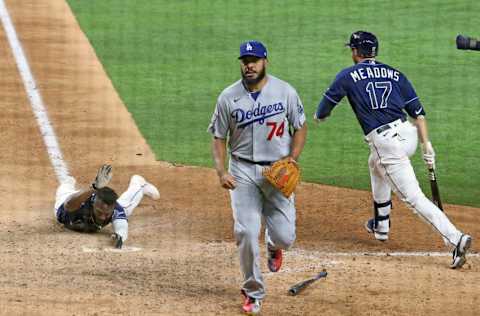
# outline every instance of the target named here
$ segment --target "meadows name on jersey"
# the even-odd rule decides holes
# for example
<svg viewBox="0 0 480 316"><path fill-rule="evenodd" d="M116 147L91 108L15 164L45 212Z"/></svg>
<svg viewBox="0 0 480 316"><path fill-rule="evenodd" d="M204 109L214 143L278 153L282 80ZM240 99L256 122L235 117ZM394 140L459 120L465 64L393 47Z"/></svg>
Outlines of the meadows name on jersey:
<svg viewBox="0 0 480 316"><path fill-rule="evenodd" d="M398 82L400 77L400 73L393 69L381 67L367 67L363 68L359 68L349 73L355 84L358 80L370 79L390 79Z"/></svg>

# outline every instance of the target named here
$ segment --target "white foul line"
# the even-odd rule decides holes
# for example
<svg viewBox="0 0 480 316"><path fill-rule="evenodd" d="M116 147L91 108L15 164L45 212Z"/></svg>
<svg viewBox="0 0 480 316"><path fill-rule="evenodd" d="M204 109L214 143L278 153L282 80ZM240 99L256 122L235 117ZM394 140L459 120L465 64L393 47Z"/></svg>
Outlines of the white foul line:
<svg viewBox="0 0 480 316"><path fill-rule="evenodd" d="M449 252L401 252L397 251L391 252L333 252L309 251L297 248L285 253L288 254L290 253L294 256L298 256L313 259L313 258L332 257L338 256L339 257L369 257L367 256L376 257L438 257L451 257L453 253ZM466 257L480 257L480 253L474 253L468 252Z"/></svg>
<svg viewBox="0 0 480 316"><path fill-rule="evenodd" d="M63 182L69 176L69 172L61 151L53 128L50 122L41 96L30 68L26 57L7 9L4 0L0 0L0 17L17 65L20 74L22 79L32 108L41 132L51 162L59 182Z"/></svg>
<svg viewBox="0 0 480 316"><path fill-rule="evenodd" d="M335 253L335 252L330 253L324 252L326 253L320 253L320 255L331 256L343 256L347 257L360 256L386 257L390 256L395 257L451 257L453 253L449 252L339 252ZM467 253L467 257L479 257L480 255L479 253Z"/></svg>

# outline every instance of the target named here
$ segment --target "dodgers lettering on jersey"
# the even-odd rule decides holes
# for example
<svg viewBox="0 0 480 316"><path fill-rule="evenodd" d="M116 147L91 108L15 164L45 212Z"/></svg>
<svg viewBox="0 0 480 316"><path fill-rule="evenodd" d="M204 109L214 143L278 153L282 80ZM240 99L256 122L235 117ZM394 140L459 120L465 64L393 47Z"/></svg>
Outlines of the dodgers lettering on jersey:
<svg viewBox="0 0 480 316"><path fill-rule="evenodd" d="M285 82L268 74L267 81L258 96L252 96L243 85L241 80L226 88L220 95L208 129L213 136L223 139L229 138L229 150L232 155L254 161L275 161L289 155L292 138L289 132L289 126L297 130L303 126L306 120L302 103L295 89Z"/></svg>
<svg viewBox="0 0 480 316"><path fill-rule="evenodd" d="M270 117L275 116L284 112L285 110L282 102L273 104L262 106L259 102L253 110L246 110L239 108L234 110L231 115L237 124L238 128L243 128L247 126L256 122L260 124L264 124L265 120Z"/></svg>
<svg viewBox="0 0 480 316"><path fill-rule="evenodd" d="M341 71L336 77L334 81L326 92L317 109L316 116L319 118L324 118L328 116L335 105L339 103L343 97L347 96L350 104L363 130L365 135L378 127L399 119L407 117L404 111L414 118L420 115L425 115L425 112L413 87L406 77L399 71L385 64L380 63L374 60L364 60L364 61Z"/></svg>

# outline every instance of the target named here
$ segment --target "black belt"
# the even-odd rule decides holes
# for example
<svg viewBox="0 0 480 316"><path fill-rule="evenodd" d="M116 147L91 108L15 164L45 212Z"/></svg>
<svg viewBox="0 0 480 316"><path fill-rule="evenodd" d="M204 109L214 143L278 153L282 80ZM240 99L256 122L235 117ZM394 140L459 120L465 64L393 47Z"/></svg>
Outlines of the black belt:
<svg viewBox="0 0 480 316"><path fill-rule="evenodd" d="M390 123L388 124L386 124L376 129L377 134L379 134L391 128ZM399 119L403 122L406 122L407 120L407 118L406 117L402 117Z"/></svg>
<svg viewBox="0 0 480 316"><path fill-rule="evenodd" d="M234 159L245 162L253 164L255 164L263 166L268 166L272 164L274 162L266 161L260 161L256 162L251 160L236 156L232 156Z"/></svg>

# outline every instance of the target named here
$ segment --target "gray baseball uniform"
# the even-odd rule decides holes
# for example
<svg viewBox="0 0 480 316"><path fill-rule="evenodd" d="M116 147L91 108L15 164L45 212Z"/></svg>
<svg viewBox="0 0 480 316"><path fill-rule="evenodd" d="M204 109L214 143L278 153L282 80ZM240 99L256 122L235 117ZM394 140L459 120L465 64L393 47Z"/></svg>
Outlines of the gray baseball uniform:
<svg viewBox="0 0 480 316"><path fill-rule="evenodd" d="M285 82L271 75L267 75L267 81L260 94L249 93L240 80L225 89L220 95L208 131L217 138L227 139L230 154L229 171L235 179L237 186L230 193L234 219L234 233L239 247L240 263L244 278L243 291L252 298L262 299L265 295L264 284L259 265L259 240L262 215L265 219L266 231L271 243L276 249L288 249L295 240L295 217L294 194L288 199L266 181L262 174L263 169L273 162L289 155L292 139L290 128L297 130L303 127L306 120L302 103L295 89Z"/></svg>

